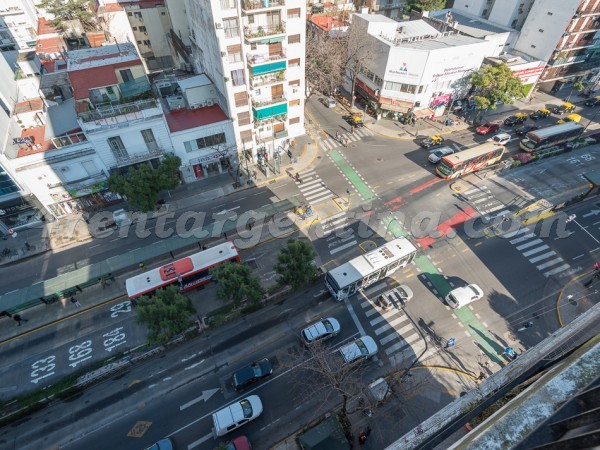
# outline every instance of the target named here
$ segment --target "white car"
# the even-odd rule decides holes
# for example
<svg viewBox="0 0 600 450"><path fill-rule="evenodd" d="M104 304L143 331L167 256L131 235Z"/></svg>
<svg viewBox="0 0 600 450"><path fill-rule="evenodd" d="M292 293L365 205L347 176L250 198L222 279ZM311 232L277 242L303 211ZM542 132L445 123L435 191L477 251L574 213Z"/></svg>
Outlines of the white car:
<svg viewBox="0 0 600 450"><path fill-rule="evenodd" d="M301 333L301 338L306 345L319 341L330 339L339 333L341 328L339 323L334 317L329 317L321 320L303 329Z"/></svg>
<svg viewBox="0 0 600 450"><path fill-rule="evenodd" d="M511 138L510 134L506 133L499 133L487 140L500 144L501 145L505 145L509 142L510 142Z"/></svg>
<svg viewBox="0 0 600 450"><path fill-rule="evenodd" d="M452 290L445 298L447 304L454 309L457 309L482 298L484 294L481 288L474 284L469 284L469 285Z"/></svg>
<svg viewBox="0 0 600 450"><path fill-rule="evenodd" d="M439 163L444 156L455 153L455 151L453 148L446 146L439 148L431 152L428 158L429 162L434 163L434 164Z"/></svg>
<svg viewBox="0 0 600 450"><path fill-rule="evenodd" d="M218 411L212 415L214 425L214 429L216 436L222 436L255 419L263 413L263 406L260 398L256 395L251 395Z"/></svg>
<svg viewBox="0 0 600 450"><path fill-rule="evenodd" d="M340 348L339 351L345 363L349 364L352 363L370 358L376 354L378 350L377 344L373 338L369 336L364 336Z"/></svg>
<svg viewBox="0 0 600 450"><path fill-rule="evenodd" d="M326 97L321 100L324 106L325 106L328 108L335 108L336 106L336 100L331 97Z"/></svg>

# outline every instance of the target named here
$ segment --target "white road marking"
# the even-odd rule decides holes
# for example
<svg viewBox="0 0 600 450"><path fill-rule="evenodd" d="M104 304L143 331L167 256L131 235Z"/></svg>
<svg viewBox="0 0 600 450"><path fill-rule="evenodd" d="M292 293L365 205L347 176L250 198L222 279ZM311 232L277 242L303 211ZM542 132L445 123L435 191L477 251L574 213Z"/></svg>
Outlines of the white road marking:
<svg viewBox="0 0 600 450"><path fill-rule="evenodd" d="M521 245L516 247L516 249L520 251L521 250L538 244L544 242L540 239L536 239L536 240L528 242L528 243Z"/></svg>
<svg viewBox="0 0 600 450"><path fill-rule="evenodd" d="M211 438L215 438L214 437L213 433L209 433L201 438L189 444L187 448L190 450L200 445L205 442Z"/></svg>
<svg viewBox="0 0 600 450"><path fill-rule="evenodd" d="M534 254L544 250L549 249L549 247L548 245L544 245L523 253L523 256L527 257Z"/></svg>
<svg viewBox="0 0 600 450"><path fill-rule="evenodd" d="M565 264L565 265L559 267L545 273L544 274L545 277L548 277L557 274L566 270L570 268L569 264Z"/></svg>
<svg viewBox="0 0 600 450"><path fill-rule="evenodd" d="M551 256L556 255L556 253L557 252L551 251L530 259L529 260L531 263L535 263L544 259L546 259L550 257Z"/></svg>
<svg viewBox="0 0 600 450"><path fill-rule="evenodd" d="M521 242L526 241L532 238L532 237L536 237L534 233L530 233L515 239L508 241L512 244L516 244Z"/></svg>
<svg viewBox="0 0 600 450"><path fill-rule="evenodd" d="M542 270L555 265L564 261L562 258L558 257L546 263L540 265L535 267L539 270Z"/></svg>
<svg viewBox="0 0 600 450"><path fill-rule="evenodd" d="M355 240L353 241L348 243L342 246L336 248L330 251L330 252L332 255L337 253L345 249L353 246L357 244L357 241Z"/></svg>

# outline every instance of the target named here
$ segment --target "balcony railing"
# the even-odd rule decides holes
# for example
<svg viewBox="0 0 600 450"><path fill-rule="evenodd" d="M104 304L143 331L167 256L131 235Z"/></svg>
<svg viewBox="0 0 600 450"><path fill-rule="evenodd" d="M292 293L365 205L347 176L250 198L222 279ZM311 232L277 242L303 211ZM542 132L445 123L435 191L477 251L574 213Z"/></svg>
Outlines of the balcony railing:
<svg viewBox="0 0 600 450"><path fill-rule="evenodd" d="M253 108L257 109L267 107L275 104L282 103L287 101L284 95L281 96L277 96L270 99L258 101L254 100L253 99L252 104Z"/></svg>
<svg viewBox="0 0 600 450"><path fill-rule="evenodd" d="M276 112L278 113L273 115L269 115L263 118L255 117L254 120L253 125L255 129L262 127L267 124L278 123L286 121L288 117L286 112L280 113L282 112Z"/></svg>
<svg viewBox="0 0 600 450"><path fill-rule="evenodd" d="M247 13L253 13L262 12L260 11L272 8L280 8L285 6L285 0L244 0L242 4L242 10Z"/></svg>
<svg viewBox="0 0 600 450"><path fill-rule="evenodd" d="M124 104L112 106L100 107L95 110L79 113L78 118L84 122L105 121L107 119L119 116L131 117L132 121L139 118L143 119L145 116L137 114L138 113L158 107L157 101L154 99L150 99ZM110 125L108 122L106 125Z"/></svg>
<svg viewBox="0 0 600 450"><path fill-rule="evenodd" d="M286 54L283 49L277 54L248 54L247 57L248 64L252 66L254 65L258 65L272 62L284 59L286 58Z"/></svg>
<svg viewBox="0 0 600 450"><path fill-rule="evenodd" d="M286 30L286 26L284 21L281 21L280 24L273 26L244 27L244 34L247 39L251 39L253 40L276 35L281 34L285 34Z"/></svg>
<svg viewBox="0 0 600 450"><path fill-rule="evenodd" d="M256 76L250 78L250 84L251 88L255 88L278 83L285 81L287 77L285 71L280 71L272 74Z"/></svg>
<svg viewBox="0 0 600 450"><path fill-rule="evenodd" d="M287 137L288 135L288 130L280 130L282 131L271 133L273 134L261 135L257 135L257 143L263 143L270 142L277 139L281 139Z"/></svg>
<svg viewBox="0 0 600 450"><path fill-rule="evenodd" d="M163 149L159 148L155 148L146 152L138 153L131 155L124 155L116 156L117 167L121 167L153 159L160 157L165 153Z"/></svg>
<svg viewBox="0 0 600 450"><path fill-rule="evenodd" d="M589 55L578 55L580 56L576 56L564 58L558 58L554 60L549 62L550 67L551 66L556 66L560 65L577 63L586 61L588 59Z"/></svg>

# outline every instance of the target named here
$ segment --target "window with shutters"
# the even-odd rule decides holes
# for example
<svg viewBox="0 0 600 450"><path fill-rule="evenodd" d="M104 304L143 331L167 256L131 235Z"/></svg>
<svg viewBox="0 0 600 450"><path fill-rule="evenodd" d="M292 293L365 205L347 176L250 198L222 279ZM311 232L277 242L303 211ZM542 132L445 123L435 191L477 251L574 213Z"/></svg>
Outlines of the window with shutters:
<svg viewBox="0 0 600 450"><path fill-rule="evenodd" d="M288 44L291 44L300 43L300 34L295 34L297 35L292 35L288 36Z"/></svg>
<svg viewBox="0 0 600 450"><path fill-rule="evenodd" d="M146 143L147 147L150 151L155 151L158 149L158 145L155 139L152 129L144 129L146 130L141 130L141 133L145 143Z"/></svg>
<svg viewBox="0 0 600 450"><path fill-rule="evenodd" d="M223 26L226 39L227 38L237 37L239 36L239 32L238 19L236 18L228 18L223 20Z"/></svg>
<svg viewBox="0 0 600 450"><path fill-rule="evenodd" d="M252 131L250 130L247 130L240 132L240 138L243 143L247 143L252 142L253 138L252 137Z"/></svg>
<svg viewBox="0 0 600 450"><path fill-rule="evenodd" d="M227 49L228 56L227 58L229 63L239 62L242 61L241 49L241 45L231 45L233 46L228 46Z"/></svg>
<svg viewBox="0 0 600 450"><path fill-rule="evenodd" d="M239 113L237 117L238 119L238 123L240 126L249 125L250 123L250 113L248 112L242 112L244 113Z"/></svg>
<svg viewBox="0 0 600 450"><path fill-rule="evenodd" d="M288 61L288 66L291 67L299 67L300 65L300 59L298 58L296 59L292 59Z"/></svg>
<svg viewBox="0 0 600 450"><path fill-rule="evenodd" d="M123 160L128 158L128 153L120 137L114 137L108 138L108 142L114 157L118 160Z"/></svg>
<svg viewBox="0 0 600 450"><path fill-rule="evenodd" d="M289 122L291 126L291 124L296 124L300 122L300 118L298 117L294 117L296 118L290 118Z"/></svg>
<svg viewBox="0 0 600 450"><path fill-rule="evenodd" d="M299 87L300 85L300 80L294 80L289 82L289 85L293 87Z"/></svg>
<svg viewBox="0 0 600 450"><path fill-rule="evenodd" d="M242 92L234 94L235 104L238 107L244 106L248 105L248 96L247 92Z"/></svg>
<svg viewBox="0 0 600 450"><path fill-rule="evenodd" d="M300 100L298 99L296 100L290 100L289 102L289 106L299 106L300 104Z"/></svg>
<svg viewBox="0 0 600 450"><path fill-rule="evenodd" d="M232 82L234 86L239 86L244 84L244 69L239 69L237 70L231 71Z"/></svg>
<svg viewBox="0 0 600 450"><path fill-rule="evenodd" d="M300 14L301 12L300 8L295 8L293 9L289 9L287 13L287 18L290 19L300 18Z"/></svg>

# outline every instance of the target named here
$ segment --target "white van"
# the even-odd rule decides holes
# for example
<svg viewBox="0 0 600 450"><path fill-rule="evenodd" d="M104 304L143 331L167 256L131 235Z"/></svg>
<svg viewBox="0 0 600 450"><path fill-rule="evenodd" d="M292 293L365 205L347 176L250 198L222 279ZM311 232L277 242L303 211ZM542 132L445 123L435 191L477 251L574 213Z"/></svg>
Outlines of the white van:
<svg viewBox="0 0 600 450"><path fill-rule="evenodd" d="M482 298L484 294L480 287L474 284L471 284L464 287L457 288L451 291L445 298L446 303L451 307L455 309L462 307L470 303Z"/></svg>
<svg viewBox="0 0 600 450"><path fill-rule="evenodd" d="M257 418L263 411L263 407L260 398L255 394L243 399L220 410L213 414L214 431L217 437L222 436L236 429Z"/></svg>

